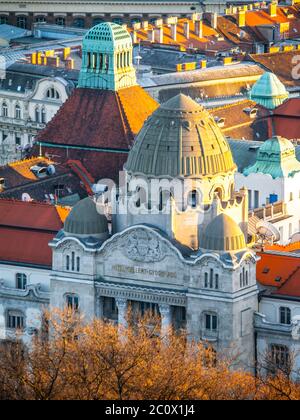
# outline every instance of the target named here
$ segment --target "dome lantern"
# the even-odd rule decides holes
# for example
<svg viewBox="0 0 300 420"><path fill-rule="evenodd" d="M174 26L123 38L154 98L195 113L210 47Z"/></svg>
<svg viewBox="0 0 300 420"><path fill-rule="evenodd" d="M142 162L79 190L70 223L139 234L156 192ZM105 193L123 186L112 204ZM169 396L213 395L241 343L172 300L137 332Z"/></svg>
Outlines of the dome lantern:
<svg viewBox="0 0 300 420"><path fill-rule="evenodd" d="M264 107L271 110L274 109L280 105L287 99L289 95L285 87L281 82L276 75L270 72L265 72L257 81L252 87L251 91L249 96L251 100Z"/></svg>
<svg viewBox="0 0 300 420"><path fill-rule="evenodd" d="M78 87L83 88L102 89L116 91L120 89L136 85L136 79L135 70L132 63L132 53L133 49L130 35L124 27L114 23L109 22L105 23L101 23L90 29L85 36L83 40L82 53L82 66L79 78Z"/></svg>

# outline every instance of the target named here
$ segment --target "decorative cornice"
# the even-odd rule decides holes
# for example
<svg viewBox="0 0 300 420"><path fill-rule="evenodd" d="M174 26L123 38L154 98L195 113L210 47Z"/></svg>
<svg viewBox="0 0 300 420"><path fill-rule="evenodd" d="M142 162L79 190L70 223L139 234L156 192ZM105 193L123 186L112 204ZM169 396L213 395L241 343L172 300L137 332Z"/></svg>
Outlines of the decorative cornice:
<svg viewBox="0 0 300 420"><path fill-rule="evenodd" d="M147 302L151 302L161 304L166 304L180 306L186 306L186 294L182 292L160 289L151 289L146 287L136 286L123 285L99 281L95 283L97 291L97 297L104 296L109 297L113 297L118 299L137 300Z"/></svg>
<svg viewBox="0 0 300 420"><path fill-rule="evenodd" d="M41 302L42 303L49 303L50 299L50 293L41 290L41 283L35 284L28 284L25 289L21 289L11 288L4 286L4 282L3 279L0 283L0 297L9 297L15 299L23 299Z"/></svg>

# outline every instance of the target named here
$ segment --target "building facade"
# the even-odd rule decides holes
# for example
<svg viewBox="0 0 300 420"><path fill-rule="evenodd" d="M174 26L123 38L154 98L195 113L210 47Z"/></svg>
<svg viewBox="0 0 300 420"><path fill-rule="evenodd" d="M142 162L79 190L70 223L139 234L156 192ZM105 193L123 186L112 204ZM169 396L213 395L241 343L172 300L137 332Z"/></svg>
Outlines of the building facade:
<svg viewBox="0 0 300 420"><path fill-rule="evenodd" d="M3 165L9 162L22 158L27 150L32 146L35 137L46 125L53 117L61 106L66 100L75 86L72 75L70 79L65 79L55 74L55 69L47 68L39 69L32 65L14 64L6 73L6 78L0 82L0 164Z"/></svg>

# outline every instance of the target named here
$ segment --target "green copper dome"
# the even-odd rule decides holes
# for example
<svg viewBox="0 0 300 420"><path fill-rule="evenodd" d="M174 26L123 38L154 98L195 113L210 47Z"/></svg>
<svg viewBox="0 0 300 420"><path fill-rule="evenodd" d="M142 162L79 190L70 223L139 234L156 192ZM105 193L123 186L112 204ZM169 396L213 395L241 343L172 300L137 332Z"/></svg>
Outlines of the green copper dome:
<svg viewBox="0 0 300 420"><path fill-rule="evenodd" d="M283 103L288 97L288 93L285 88L276 75L270 72L265 72L258 80L253 86L251 90L249 95L250 99L263 106L268 109L274 109Z"/></svg>
<svg viewBox="0 0 300 420"><path fill-rule="evenodd" d="M114 23L106 22L95 26L88 31L83 40L82 51L82 66L79 78L78 87L116 91L120 89L136 85L136 79L135 70L132 63L132 49L133 51L131 36L124 27Z"/></svg>
<svg viewBox="0 0 300 420"><path fill-rule="evenodd" d="M256 161L254 165L247 168L243 171L244 175L247 176L252 173L260 173L272 175L272 179L293 176L295 173L300 171L300 163L296 158L294 145L288 140L279 136L274 136L274 137L264 142L258 151Z"/></svg>
<svg viewBox="0 0 300 420"><path fill-rule="evenodd" d="M215 218L209 223L204 232L202 241L200 247L208 250L223 251L236 251L241 250L246 248L246 244L244 235L240 228L237 224L232 218L227 215L222 213Z"/></svg>
<svg viewBox="0 0 300 420"><path fill-rule="evenodd" d="M129 154L125 169L131 174L136 175L141 174L156 177L184 177L199 178L234 172L236 168L228 143L214 119L204 108L189 97L183 94L178 94L159 107L148 119L139 133Z"/></svg>
<svg viewBox="0 0 300 420"><path fill-rule="evenodd" d="M64 228L65 233L69 235L90 236L108 236L108 223L105 215L98 213L97 208L96 202L90 196L78 202L76 205L75 205L65 221Z"/></svg>

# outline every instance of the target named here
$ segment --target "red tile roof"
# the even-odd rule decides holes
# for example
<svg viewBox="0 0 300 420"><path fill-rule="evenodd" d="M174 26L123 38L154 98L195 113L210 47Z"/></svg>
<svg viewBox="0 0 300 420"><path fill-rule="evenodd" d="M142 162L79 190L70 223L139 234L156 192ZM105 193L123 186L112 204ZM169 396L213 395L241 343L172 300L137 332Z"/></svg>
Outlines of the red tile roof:
<svg viewBox="0 0 300 420"><path fill-rule="evenodd" d="M59 215L56 210L55 206L46 203L30 202L12 200L0 199L0 226L28 229L34 229L55 232L61 229L62 223Z"/></svg>
<svg viewBox="0 0 300 420"><path fill-rule="evenodd" d="M299 119L300 112L300 98L291 98L286 101L278 107L273 111L273 115L274 127L276 134L290 139L300 139L300 117Z"/></svg>
<svg viewBox="0 0 300 420"><path fill-rule="evenodd" d="M286 282L300 266L300 257L290 256L285 253L267 251L265 252L259 252L258 254L261 258L257 264L257 279L262 285L267 286L273 286L278 288Z"/></svg>
<svg viewBox="0 0 300 420"><path fill-rule="evenodd" d="M64 104L45 129L41 131L37 137L37 141L43 142L43 154L58 155L62 161L69 160L80 160L84 166L92 175L97 180L102 177L116 178L118 171L122 169L127 157L128 151L147 117L152 114L158 106L157 102L138 85L115 92L104 90L77 88Z"/></svg>
<svg viewBox="0 0 300 420"><path fill-rule="evenodd" d="M290 277L274 294L279 295L291 296L296 297L300 297L300 265L293 273Z"/></svg>
<svg viewBox="0 0 300 420"><path fill-rule="evenodd" d="M14 263L35 265L49 267L51 266L52 258L51 250L48 244L63 226L61 215L65 213L61 211L52 205L34 202L25 202L1 199L0 202L0 261Z"/></svg>
<svg viewBox="0 0 300 420"><path fill-rule="evenodd" d="M52 143L50 144L79 145L100 148L127 150L132 143L134 137L142 126L145 120L158 106L155 100L150 97L140 86L135 86L115 92L107 90L87 89L77 88L64 104L45 129L41 131L37 137L38 141Z"/></svg>

